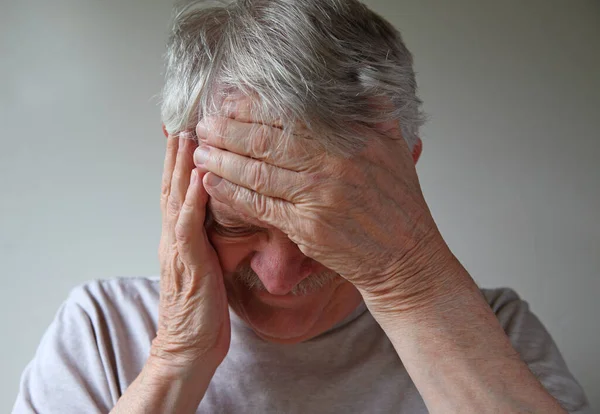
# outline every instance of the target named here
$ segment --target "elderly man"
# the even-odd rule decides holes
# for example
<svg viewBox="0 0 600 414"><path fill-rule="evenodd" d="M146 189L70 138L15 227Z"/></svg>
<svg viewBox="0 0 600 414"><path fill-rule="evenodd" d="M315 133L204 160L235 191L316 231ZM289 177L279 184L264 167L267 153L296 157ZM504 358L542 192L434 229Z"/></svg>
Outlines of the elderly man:
<svg viewBox="0 0 600 414"><path fill-rule="evenodd" d="M177 14L167 56L167 73L162 112L167 144L161 202L163 222L159 254L161 266L160 279L124 279L92 282L74 290L45 335L35 357L24 374L14 412L216 413L582 413L589 409L583 391L569 371L550 335L521 299L509 289L480 290L443 240L423 198L415 169L422 147L418 134L422 119L410 54L393 26L355 0L243 0L212 6L196 1Z"/></svg>

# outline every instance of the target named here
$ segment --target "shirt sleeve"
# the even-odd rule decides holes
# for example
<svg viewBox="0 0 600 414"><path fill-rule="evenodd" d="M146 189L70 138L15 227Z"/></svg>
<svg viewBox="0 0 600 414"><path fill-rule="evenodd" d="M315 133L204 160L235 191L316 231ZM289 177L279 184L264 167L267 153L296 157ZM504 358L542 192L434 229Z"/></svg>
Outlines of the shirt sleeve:
<svg viewBox="0 0 600 414"><path fill-rule="evenodd" d="M115 403L115 386L109 382L107 374L112 370L109 358L99 348L97 339L102 333L97 331L103 328L96 323L97 315L93 315L93 302L85 297L83 288L76 288L71 293L65 303L63 303L53 321L45 333L33 359L27 366L22 374L19 391L13 410L15 414L28 413L47 413L76 414L83 413L108 413Z"/></svg>
<svg viewBox="0 0 600 414"><path fill-rule="evenodd" d="M588 401L582 388L569 370L564 359L551 336L539 319L530 311L528 303L520 299L518 295L511 289L498 289L483 292L511 341L513 347L517 350L532 372L551 395L555 397L565 410L573 414L590 414L591 410Z"/></svg>

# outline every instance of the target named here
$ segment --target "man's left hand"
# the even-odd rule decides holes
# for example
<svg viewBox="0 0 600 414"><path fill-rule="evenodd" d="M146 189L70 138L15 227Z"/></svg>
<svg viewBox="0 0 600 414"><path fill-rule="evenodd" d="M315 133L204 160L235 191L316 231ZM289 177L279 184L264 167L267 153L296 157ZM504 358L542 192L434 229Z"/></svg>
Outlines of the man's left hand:
<svg viewBox="0 0 600 414"><path fill-rule="evenodd" d="M248 101L237 101L227 116L208 118L199 123L196 130L200 145L194 157L197 166L211 172L203 179L207 192L214 198L233 207L242 213L283 231L304 254L339 274L355 285L362 294L377 298L388 296L398 306L416 306L415 301L427 300L427 294L442 282L438 270L453 261L453 257L438 231L422 194L411 154L396 122L385 123L364 132L370 134L363 148L350 156L336 155L326 151L315 139L300 135L287 136L277 124L260 124L251 119Z"/></svg>

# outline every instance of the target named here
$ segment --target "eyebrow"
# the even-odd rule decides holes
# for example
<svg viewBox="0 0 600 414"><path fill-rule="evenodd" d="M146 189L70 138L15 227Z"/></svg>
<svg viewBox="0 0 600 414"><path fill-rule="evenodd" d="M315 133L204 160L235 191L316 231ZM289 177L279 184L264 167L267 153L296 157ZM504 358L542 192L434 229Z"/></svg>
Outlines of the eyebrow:
<svg viewBox="0 0 600 414"><path fill-rule="evenodd" d="M250 224L244 221L237 217L228 216L226 213L218 212L215 218L215 216L211 208L207 206L205 223L208 225L216 224L219 225L231 225L238 226L236 225L243 226L250 226Z"/></svg>

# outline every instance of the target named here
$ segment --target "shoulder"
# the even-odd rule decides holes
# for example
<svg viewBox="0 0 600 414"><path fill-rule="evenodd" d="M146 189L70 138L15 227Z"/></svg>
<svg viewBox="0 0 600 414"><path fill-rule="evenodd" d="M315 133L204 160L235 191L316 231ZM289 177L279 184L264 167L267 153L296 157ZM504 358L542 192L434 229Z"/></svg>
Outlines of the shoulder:
<svg viewBox="0 0 600 414"><path fill-rule="evenodd" d="M139 357L147 354L150 343L156 334L160 291L159 284L159 278L140 277L138 278L119 278L91 281L76 287L71 291L57 317L57 323L61 323L65 327L76 325L72 330L78 329L82 334L87 332L90 340L94 340L99 352L112 354L110 358L119 364L129 365L136 360L136 365L144 361Z"/></svg>
<svg viewBox="0 0 600 414"><path fill-rule="evenodd" d="M551 336L539 319L531 310L529 304L518 295L512 288L499 288L497 289L481 289L483 294L515 348L525 360L534 359L545 364L559 365L564 368L564 362Z"/></svg>
<svg viewBox="0 0 600 414"><path fill-rule="evenodd" d="M135 278L118 278L90 281L77 286L71 290L65 303L70 306L81 307L83 310L94 311L99 307L117 307L132 303L136 305L142 305L148 302L153 304L158 303L159 291L159 277L137 277Z"/></svg>
<svg viewBox="0 0 600 414"><path fill-rule="evenodd" d="M134 379L143 365L152 339L155 335L159 293L158 278L117 278L106 280L96 280L78 286L73 289L58 310L52 322L44 334L33 359L24 370L16 403L13 412L25 413L36 412L43 407L44 411L70 413L108 411L116 402L123 391Z"/></svg>
<svg viewBox="0 0 600 414"><path fill-rule="evenodd" d="M526 319L530 311L529 304L519 296L515 290L505 287L492 289L480 289L483 295L494 312L507 333L515 330L516 327Z"/></svg>
<svg viewBox="0 0 600 414"><path fill-rule="evenodd" d="M79 322L87 325L94 331L97 340L101 332L110 339L120 338L124 335L136 334L140 327L150 331L155 331L158 315L159 293L159 279L150 277L139 277L135 278L118 278L90 281L73 288L57 314L56 323L61 322L66 325Z"/></svg>
<svg viewBox="0 0 600 414"><path fill-rule="evenodd" d="M483 295L515 347L521 352L526 352L533 346L537 346L544 345L549 348L555 346L553 339L540 320L531 310L529 303L525 300L514 290L510 288L503 287L494 289L480 289Z"/></svg>
<svg viewBox="0 0 600 414"><path fill-rule="evenodd" d="M544 386L570 413L585 413L589 406L583 390L568 368L564 359L551 335L539 319L531 310L529 304L518 295L512 288L498 288L496 289L481 289L483 295L499 321L515 349L526 363L532 372Z"/></svg>

